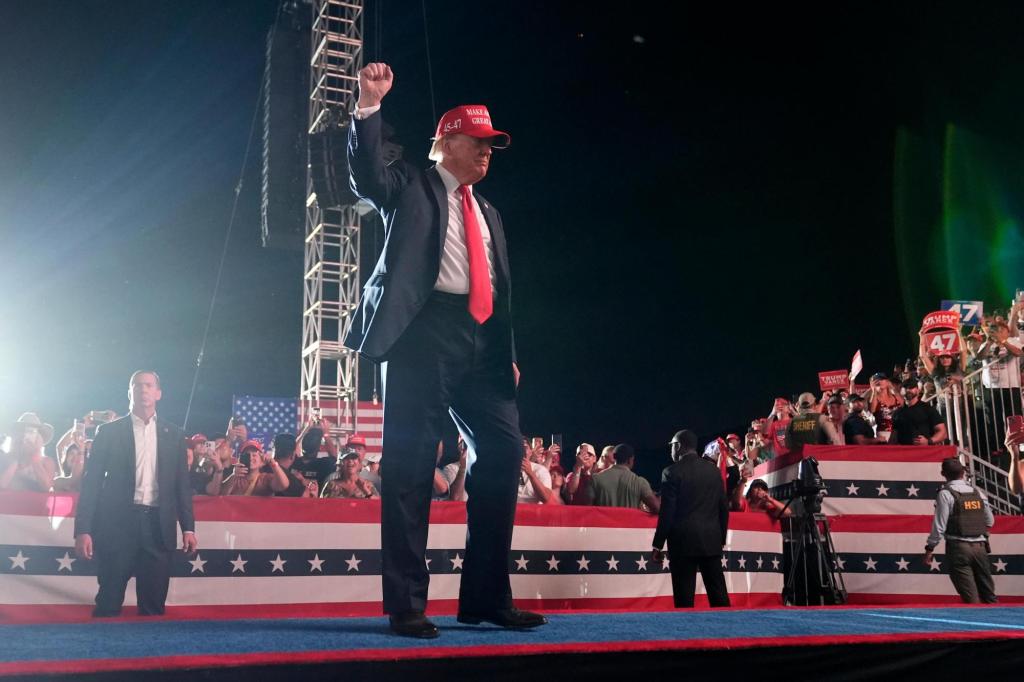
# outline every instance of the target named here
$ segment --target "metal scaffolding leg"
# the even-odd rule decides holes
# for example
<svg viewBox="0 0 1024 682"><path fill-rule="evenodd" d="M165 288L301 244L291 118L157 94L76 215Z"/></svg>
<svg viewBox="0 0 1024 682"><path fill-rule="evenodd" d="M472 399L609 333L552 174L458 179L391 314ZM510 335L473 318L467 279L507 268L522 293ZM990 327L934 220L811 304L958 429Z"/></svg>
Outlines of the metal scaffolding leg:
<svg viewBox="0 0 1024 682"><path fill-rule="evenodd" d="M302 327L300 415L303 422L309 420L313 406L336 411L335 431L355 431L357 424L358 355L342 345L360 296L359 258L360 218L353 206L320 206L307 170L307 186ZM359 70L362 64L363 0L313 0L308 131L311 135L327 124L330 109L350 110L354 104Z"/></svg>

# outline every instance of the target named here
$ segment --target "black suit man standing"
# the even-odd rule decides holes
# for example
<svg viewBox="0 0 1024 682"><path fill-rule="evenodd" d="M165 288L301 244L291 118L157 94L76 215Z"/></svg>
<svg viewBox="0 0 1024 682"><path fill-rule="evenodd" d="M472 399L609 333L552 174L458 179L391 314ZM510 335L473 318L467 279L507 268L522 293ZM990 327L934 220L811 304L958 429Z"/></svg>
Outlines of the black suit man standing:
<svg viewBox="0 0 1024 682"><path fill-rule="evenodd" d="M76 553L84 559L96 558L99 589L93 614L96 618L120 615L128 580L135 575L138 611L140 615L163 615L168 590L172 557L176 546L176 523L181 525L184 551L191 553L197 549L192 503L192 495L187 468L185 434L180 428L156 417L156 404L162 396L159 375L149 370L135 372L129 381L130 415L99 427L85 469L75 516Z"/></svg>
<svg viewBox="0 0 1024 682"><path fill-rule="evenodd" d="M653 542L653 559L659 563L664 557L663 547L667 539L675 608L690 608L694 606L697 569L701 573L710 605L714 607L728 607L730 603L721 563L722 549L726 542L729 512L720 469L711 461L701 457L696 453L697 437L692 431L685 430L677 432L671 442L673 464L664 470L661 491L661 505L657 527Z"/></svg>
<svg viewBox="0 0 1024 682"><path fill-rule="evenodd" d="M424 639L438 636L438 630L425 616L429 575L424 559L437 446L446 419L454 419L472 452L467 483L467 541L459 599L459 622L474 624L485 621L520 630L546 624L545 617L513 608L508 565L522 454L515 390L518 379L512 335L509 266L502 222L496 209L472 187L486 175L493 149L507 146L510 136L493 128L487 108L477 105L461 106L446 113L440 120L430 156L438 165L424 171L402 160L386 166L381 155L381 101L391 88L394 76L387 64L371 63L359 72L359 98L349 133L350 182L357 195L373 204L386 222L385 247L367 284L344 344L381 365L384 382L384 414L381 468L388 487L382 498L382 571L383 605L395 633Z"/></svg>

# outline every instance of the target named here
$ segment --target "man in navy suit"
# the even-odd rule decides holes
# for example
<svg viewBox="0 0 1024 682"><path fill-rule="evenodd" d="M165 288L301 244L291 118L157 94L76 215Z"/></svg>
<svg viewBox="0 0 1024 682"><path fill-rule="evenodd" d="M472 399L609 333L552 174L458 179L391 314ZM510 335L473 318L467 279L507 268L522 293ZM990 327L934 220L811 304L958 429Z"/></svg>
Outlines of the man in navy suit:
<svg viewBox="0 0 1024 682"><path fill-rule="evenodd" d="M184 551L191 553L197 549L192 502L192 494L187 467L185 434L180 428L156 416L156 404L162 396L159 376L154 371L142 370L132 374L129 387L130 415L99 427L85 469L75 516L76 553L84 559L96 559L99 588L93 615L97 617L117 616L121 612L128 580L135 575L138 611L139 615L162 615L164 610L177 534L176 524L181 524Z"/></svg>
<svg viewBox="0 0 1024 682"><path fill-rule="evenodd" d="M498 211L473 188L487 173L493 149L509 145L509 134L493 129L488 110L480 105L461 106L446 113L440 121L429 157L438 163L425 171L402 160L385 166L381 152L381 102L394 82L388 65L373 62L359 72L359 100L349 131L349 161L352 189L379 211L386 225L385 247L368 281L344 344L381 365L384 384L382 476L388 483L382 499L382 599L394 633L427 639L438 636L438 628L425 617L429 578L425 553L436 453L446 419L453 419L473 453L467 481L468 534L459 599L459 622L474 624L488 622L516 630L546 624L545 617L513 608L508 563L522 455L522 444L515 393L518 380L511 321L510 273L503 227Z"/></svg>
<svg viewBox="0 0 1024 682"><path fill-rule="evenodd" d="M729 515L721 471L715 463L696 454L697 437L692 431L683 430L676 433L670 444L673 463L663 471L659 517L653 543L653 560L660 563L664 558L663 548L667 539L675 608L693 608L697 570L701 574L711 607L728 607L730 602L721 562L723 548L726 543Z"/></svg>

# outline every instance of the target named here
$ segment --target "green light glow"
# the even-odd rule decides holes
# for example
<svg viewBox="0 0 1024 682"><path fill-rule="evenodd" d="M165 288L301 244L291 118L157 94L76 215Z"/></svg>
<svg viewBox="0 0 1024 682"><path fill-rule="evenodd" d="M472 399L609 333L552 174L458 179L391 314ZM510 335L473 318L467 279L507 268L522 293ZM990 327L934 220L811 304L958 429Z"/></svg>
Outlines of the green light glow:
<svg viewBox="0 0 1024 682"><path fill-rule="evenodd" d="M901 280L909 325L914 328L922 314L934 309L942 298L984 300L987 309L1006 309L1017 288L1024 288L1024 240L1020 216L1024 191L1024 166L1012 148L949 123L945 128L941 145L905 130L897 132L894 166L894 221Z"/></svg>

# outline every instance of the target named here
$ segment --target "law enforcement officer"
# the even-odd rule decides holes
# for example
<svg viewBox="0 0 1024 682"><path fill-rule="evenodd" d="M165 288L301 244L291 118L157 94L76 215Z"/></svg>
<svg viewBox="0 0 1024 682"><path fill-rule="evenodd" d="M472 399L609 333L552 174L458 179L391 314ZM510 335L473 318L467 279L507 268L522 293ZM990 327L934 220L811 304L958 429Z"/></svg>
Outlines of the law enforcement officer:
<svg viewBox="0 0 1024 682"><path fill-rule="evenodd" d="M988 552L988 533L994 522L994 517L986 496L964 480L965 468L957 458L948 458L942 461L941 472L947 482L940 490L936 500L936 508L931 532L927 540L924 558L925 563L932 564L934 548L945 538L946 544L946 557L952 582L964 603L996 603L996 599Z"/></svg>

